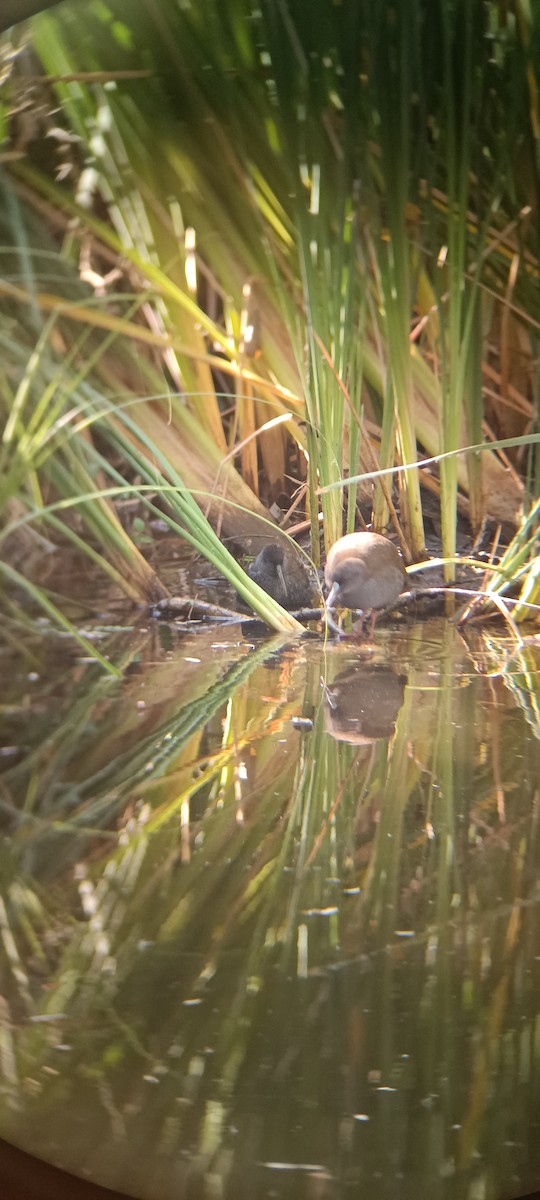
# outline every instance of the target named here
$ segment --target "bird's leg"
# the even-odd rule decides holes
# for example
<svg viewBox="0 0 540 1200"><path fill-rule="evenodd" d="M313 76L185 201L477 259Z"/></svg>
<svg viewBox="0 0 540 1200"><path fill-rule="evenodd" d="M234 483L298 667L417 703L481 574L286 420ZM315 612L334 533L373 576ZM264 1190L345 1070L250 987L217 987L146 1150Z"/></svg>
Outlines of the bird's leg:
<svg viewBox="0 0 540 1200"><path fill-rule="evenodd" d="M355 610L357 618L354 623L352 633L355 638L362 640L364 635L364 629L366 618L366 613L362 610ZM373 636L372 627L370 624L370 636L367 640L371 641ZM373 615L373 609L372 611L372 617Z"/></svg>
<svg viewBox="0 0 540 1200"><path fill-rule="evenodd" d="M360 618L355 624L353 631L357 637L361 639L364 634L364 629L366 621L366 614L359 609L360 614ZM368 627L369 631L368 633L367 642L372 643L374 639L374 628L377 615L377 611L372 608L369 618Z"/></svg>

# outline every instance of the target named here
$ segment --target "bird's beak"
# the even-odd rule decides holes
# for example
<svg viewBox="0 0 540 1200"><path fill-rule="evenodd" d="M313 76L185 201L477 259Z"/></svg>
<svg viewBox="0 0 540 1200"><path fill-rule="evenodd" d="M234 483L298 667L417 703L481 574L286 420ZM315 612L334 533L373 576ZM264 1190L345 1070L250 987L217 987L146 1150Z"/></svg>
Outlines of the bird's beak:
<svg viewBox="0 0 540 1200"><path fill-rule="evenodd" d="M284 592L284 593L287 598L288 592L286 581L283 570L281 564L278 563L276 566L276 572L281 582Z"/></svg>
<svg viewBox="0 0 540 1200"><path fill-rule="evenodd" d="M329 609L335 607L335 602L339 593L340 586L338 582L334 582L328 595L325 602L326 608Z"/></svg>

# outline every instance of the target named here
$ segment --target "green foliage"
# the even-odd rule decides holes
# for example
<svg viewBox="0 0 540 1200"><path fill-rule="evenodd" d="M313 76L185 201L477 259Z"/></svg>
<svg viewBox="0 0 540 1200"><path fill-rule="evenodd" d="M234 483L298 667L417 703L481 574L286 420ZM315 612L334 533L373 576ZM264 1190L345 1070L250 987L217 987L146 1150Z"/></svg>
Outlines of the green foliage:
<svg viewBox="0 0 540 1200"><path fill-rule="evenodd" d="M58 85L68 113L93 153L96 189L110 195L112 216L129 252L129 243L164 265L179 258L162 197L179 202L183 225L196 228L198 251L239 308L242 283L252 275L264 281L263 335L265 360L284 385L303 395L312 473L310 493L347 473L350 448L359 453L355 412L379 398L383 407L383 467L397 454L413 462L416 433L429 451L457 448L464 418L472 431L482 406L477 350L479 286L504 290L505 258L502 231L526 197L521 177L515 173L516 150L526 158L529 93L521 73L523 51L518 29L498 22L493 5L474 12L464 4L355 4L324 8L315 22L302 4L263 4L255 15L246 4L182 6L170 0L152 11L117 1L107 10L93 8L86 17L85 57L89 66L110 73L147 68L150 76L82 90L76 83ZM77 15L67 7L38 23L34 41L50 70L78 71ZM434 393L422 425L410 336L420 282L433 303L417 346L428 351ZM443 472L443 519L446 553L453 553L457 471L452 459ZM418 480L411 480L401 501L412 552L419 553L422 541ZM339 505L333 493L323 503L327 541L342 531ZM285 362L273 337L280 312L286 318L289 347ZM133 31L131 44L120 44L113 27L118 19ZM358 333L378 358L379 381L358 341ZM480 520L477 480L473 500L475 520ZM120 153L130 167L120 171ZM384 502L376 512L384 520Z"/></svg>
<svg viewBox="0 0 540 1200"><path fill-rule="evenodd" d="M85 6L81 40L81 7L67 2L31 26L32 45L52 76L61 111L54 123L57 150L45 164L41 146L53 122L50 92L36 104L36 137L29 143L17 121L17 101L28 70L26 56L15 54L11 77L13 147L4 184L4 344L14 358L5 389L4 504L20 490L28 512L43 507L43 487L66 497L90 491L97 437L126 456L128 488L133 472L159 461L158 486L211 496L209 517L228 536L261 537L271 500L296 486L306 491L313 559L318 561L321 508L326 546L356 522L356 502L372 499L375 525L399 524L390 487L365 475L417 459L417 447L441 459L443 555L454 558L458 490L467 496L473 529L486 515L515 520L522 497L521 485L494 452L458 458L459 449L482 438L488 414L491 432L516 435L503 425L515 343L531 369L535 350L529 334L538 321L536 226L529 215L536 206L538 183L530 133L536 128L535 52L540 35L534 15L520 5L508 20L496 4L394 2L317 5L317 18L300 0L252 8L246 0L188 5L168 0L150 6L113 0ZM108 497L80 510L104 556L135 595L158 595L161 587L116 519ZM424 540L418 475L414 470L399 477L401 539L412 559L422 558ZM235 576L233 564L201 529L197 547ZM526 383L513 390L523 429L534 414Z"/></svg>

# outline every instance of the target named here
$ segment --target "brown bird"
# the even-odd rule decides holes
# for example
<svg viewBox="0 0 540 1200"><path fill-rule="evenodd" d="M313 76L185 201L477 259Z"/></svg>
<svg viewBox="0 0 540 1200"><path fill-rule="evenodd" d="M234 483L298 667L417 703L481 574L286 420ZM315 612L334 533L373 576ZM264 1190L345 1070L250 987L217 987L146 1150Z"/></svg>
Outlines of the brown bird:
<svg viewBox="0 0 540 1200"><path fill-rule="evenodd" d="M325 568L325 580L330 589L326 602L327 608L340 607L364 611L381 609L393 605L403 589L405 578L405 569L400 553L396 546L385 537L375 533L358 532L341 537L330 549Z"/></svg>
<svg viewBox="0 0 540 1200"><path fill-rule="evenodd" d="M255 559L247 568L247 575L285 608L291 610L309 607L312 601L315 584L314 576L293 552L286 552L282 546L275 543L268 543L262 549Z"/></svg>

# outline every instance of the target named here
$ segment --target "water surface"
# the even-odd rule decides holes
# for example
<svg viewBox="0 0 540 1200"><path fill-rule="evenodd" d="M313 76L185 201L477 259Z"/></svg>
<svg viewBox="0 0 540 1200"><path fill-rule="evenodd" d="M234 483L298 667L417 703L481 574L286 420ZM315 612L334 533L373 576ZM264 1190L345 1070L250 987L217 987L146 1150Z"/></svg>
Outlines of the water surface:
<svg viewBox="0 0 540 1200"><path fill-rule="evenodd" d="M2 964L0 1136L58 1166L145 1200L218 1197L258 1200L426 1197L508 1200L540 1185L540 789L538 643L516 653L490 632L468 642L444 619L377 629L373 647L255 636L249 626L182 629L144 619L128 629L93 628L101 650L125 670L124 680L114 682L57 636L26 645L25 658L5 656L0 923Z"/></svg>

